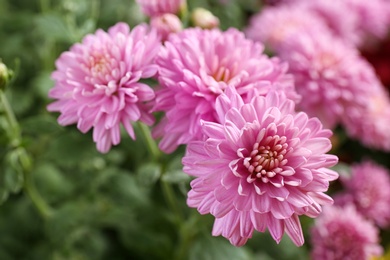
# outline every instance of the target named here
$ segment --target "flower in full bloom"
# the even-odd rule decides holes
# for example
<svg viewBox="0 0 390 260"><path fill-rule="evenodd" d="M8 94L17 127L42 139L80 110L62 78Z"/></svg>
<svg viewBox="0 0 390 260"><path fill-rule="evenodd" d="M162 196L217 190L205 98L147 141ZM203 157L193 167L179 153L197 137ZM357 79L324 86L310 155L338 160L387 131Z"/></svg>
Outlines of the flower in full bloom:
<svg viewBox="0 0 390 260"><path fill-rule="evenodd" d="M177 14L179 13L181 7L185 4L185 0L136 0L137 3L140 7L142 12L146 15L150 17L158 16L166 13Z"/></svg>
<svg viewBox="0 0 390 260"><path fill-rule="evenodd" d="M386 168L371 161L365 161L358 164L352 165L350 177L345 177L341 178L342 183L344 184L345 190L336 197L335 200L336 204L344 205L347 204L354 204L358 212L363 216L370 220L372 220L381 227L386 228L390 223L390 188L389 190L390 182L390 173Z"/></svg>
<svg viewBox="0 0 390 260"><path fill-rule="evenodd" d="M301 34L289 39L288 43L283 44L283 48L279 52L280 57L289 62L289 72L294 75L297 92L302 96L302 100L299 105L300 109L306 112L311 116L317 116L327 128L332 128L341 123L346 115L347 110L359 109L367 106L367 98L371 92L377 91L383 87L378 79L372 66L364 59L359 54L358 50L352 46L348 45L329 34L324 31L316 34L306 33Z"/></svg>
<svg viewBox="0 0 390 260"><path fill-rule="evenodd" d="M188 194L187 204L191 207L197 208L201 214L211 213L215 218L212 234L227 237L233 245L241 246L251 237L254 230L264 232L267 228L272 236L278 243L285 231L297 246L303 245L304 240L298 215L305 215L316 218L321 212L321 205L331 204L333 201L326 193L330 181L338 178L338 174L329 168L337 163L338 157L326 153L331 149L330 137L333 132L322 128L321 122L316 118L310 118L303 112L295 113L295 103L273 90L265 96L256 95L246 104L233 88L229 88L217 98L216 109L221 123L202 121L202 128L206 139L189 142L186 153L182 161L185 173L196 177L191 183L191 189Z"/></svg>
<svg viewBox="0 0 390 260"><path fill-rule="evenodd" d="M308 32L312 31L315 32L327 30L326 24L314 14L300 7L300 5L281 5L275 7L273 6L264 8L258 13L251 18L248 27L244 30L247 37L256 41L263 42L270 50L277 51L289 38L293 38L303 32Z"/></svg>
<svg viewBox="0 0 390 260"><path fill-rule="evenodd" d="M130 136L134 139L135 137L131 122L141 121L149 125L153 124L154 118L149 112L149 108L146 102L153 100L155 96L154 92L148 85L141 83L140 79L153 77L157 72L157 65L155 65L154 60L161 46L160 40L155 31L150 31L147 25L138 25L131 30L126 23L118 23L106 32L100 29L94 34L88 35L83 39L82 43L77 43L59 57L56 62L56 71L51 75L55 82L54 88L50 90L49 97L58 99L48 106L48 111L57 111L61 113L57 121L62 125L77 124L78 129L84 133L93 128L93 139L97 144L97 149L104 154L114 145L120 143L120 123L124 126Z"/></svg>
<svg viewBox="0 0 390 260"><path fill-rule="evenodd" d="M245 96L249 90L255 89L259 95L265 95L271 88L284 93L296 101L299 97L295 91L292 76L287 74L287 64L276 58L269 58L263 54L263 45L254 42L245 38L243 33L235 29L230 29L224 32L217 29L205 30L198 28L190 28L176 34L171 34L155 61L159 66L159 81L160 89L156 91L156 99L153 111L165 111L165 117L153 131L155 138L162 137L159 145L161 150L168 153L174 151L177 146L202 137L200 119L211 121L216 121L215 100L228 86L234 86L241 95Z"/></svg>
<svg viewBox="0 0 390 260"><path fill-rule="evenodd" d="M323 213L316 219L315 224L311 229L312 255L312 260L366 260L372 257L381 255L383 250L379 243L379 230L370 222L362 217L351 204L344 207L329 206L325 207Z"/></svg>

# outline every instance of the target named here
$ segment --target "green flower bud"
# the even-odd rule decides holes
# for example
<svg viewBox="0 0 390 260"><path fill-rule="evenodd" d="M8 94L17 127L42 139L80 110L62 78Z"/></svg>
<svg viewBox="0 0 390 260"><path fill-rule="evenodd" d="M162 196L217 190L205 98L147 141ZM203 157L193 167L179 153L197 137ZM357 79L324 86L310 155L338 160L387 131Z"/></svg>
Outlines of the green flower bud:
<svg viewBox="0 0 390 260"><path fill-rule="evenodd" d="M13 73L12 72L12 71L7 68L5 64L0 61L0 89L3 90L4 90L6 86L11 78Z"/></svg>
<svg viewBox="0 0 390 260"><path fill-rule="evenodd" d="M215 28L219 26L219 21L218 17L214 16L210 11L203 8L195 8L192 13L191 18L191 20L194 25L204 29L211 29Z"/></svg>

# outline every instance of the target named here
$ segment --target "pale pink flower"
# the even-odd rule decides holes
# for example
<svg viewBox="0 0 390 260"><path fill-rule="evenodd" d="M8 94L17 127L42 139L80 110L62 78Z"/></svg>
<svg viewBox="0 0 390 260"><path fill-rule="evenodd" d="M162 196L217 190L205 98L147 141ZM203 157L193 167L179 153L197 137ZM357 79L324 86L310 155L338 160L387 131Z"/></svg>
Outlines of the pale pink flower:
<svg viewBox="0 0 390 260"><path fill-rule="evenodd" d="M360 109L367 106L367 98L370 93L382 88L381 84L377 77L373 68L365 59L361 57L358 51L352 46L347 45L326 32L314 34L304 33L296 36L285 43L279 53L280 57L289 62L289 72L294 75L297 92L303 97L298 107L312 116L317 116L327 128L332 128L341 123L344 117L347 116L347 110Z"/></svg>
<svg viewBox="0 0 390 260"><path fill-rule="evenodd" d="M234 28L224 32L217 29L209 30L203 30L199 28L191 28L170 36L155 61L159 66L159 78L160 88L156 93L156 103L153 111L165 111L165 117L162 121L154 130L154 137L163 137L159 145L164 152L173 152L177 146L202 137L200 120L216 121L215 100L229 86L235 87L240 95L245 96L249 90L256 89L259 95L264 95L271 89L286 93L288 97L298 100L291 75L286 74L288 64L280 62L278 58L269 58L263 54L263 46L245 38L243 34Z"/></svg>
<svg viewBox="0 0 390 260"><path fill-rule="evenodd" d="M282 45L287 42L289 38L293 38L304 32L313 32L317 33L319 31L327 30L326 24L317 16L313 13L309 12L298 5L282 5L274 7L265 7L258 13L251 18L248 27L244 30L248 38L264 43L270 50L277 51L280 47Z"/></svg>
<svg viewBox="0 0 390 260"><path fill-rule="evenodd" d="M348 108L344 117L343 118L343 126L349 136L358 140L366 147L386 151L390 151L390 133L389 129L390 115L390 100L389 95L385 88L382 85L382 88L376 88L374 87L367 93L365 106L355 107Z"/></svg>
<svg viewBox="0 0 390 260"><path fill-rule="evenodd" d="M176 15L168 13L165 13L165 14L151 18L150 23L151 27L152 27L157 30L163 42L164 41L165 41L171 33L176 33L184 29L181 21Z"/></svg>
<svg viewBox="0 0 390 260"><path fill-rule="evenodd" d="M312 260L368 260L375 256L380 256L383 250L379 243L379 230L370 222L366 220L357 212L353 206L350 205L342 208L334 206L324 207L323 213L316 219L315 224L311 229L312 255Z"/></svg>
<svg viewBox="0 0 390 260"><path fill-rule="evenodd" d="M137 3L140 7L142 12L146 15L150 17L158 16L166 13L177 14L179 13L181 7L185 4L185 0L136 0Z"/></svg>
<svg viewBox="0 0 390 260"><path fill-rule="evenodd" d="M201 214L211 213L215 219L212 235L221 235L229 239L233 245L241 246L251 237L254 230L261 232L268 230L273 238L279 243L285 231L298 247L304 243L302 231L298 215L317 217L321 211L321 205L331 204L333 200L324 193L328 190L329 181L337 179L338 174L327 168L335 165L339 159L335 155L326 154L331 148L330 136L333 132L322 128L321 122L316 118L310 118L303 112L295 113L294 102L273 91L264 96L254 96L251 102L245 104L234 88L230 87L217 98L216 111L221 123L202 121L202 128L206 139L189 142L183 161L184 172L196 177L191 183L191 189L188 194L187 204L198 209Z"/></svg>
<svg viewBox="0 0 390 260"><path fill-rule="evenodd" d="M339 194L335 200L337 204L343 205L348 204L354 204L357 210L360 214L368 219L373 221L382 228L386 228L390 223L390 175L390 171L384 167L371 161L365 161L361 163L352 165L350 176L344 176L341 180L346 190Z"/></svg>
<svg viewBox="0 0 390 260"><path fill-rule="evenodd" d="M63 52L56 62L56 71L51 75L55 82L54 88L50 90L49 97L58 99L48 106L48 111L57 111L61 113L57 121L62 125L77 124L78 129L84 133L93 128L93 139L97 144L97 149L103 153L108 152L112 145L117 145L120 141L120 123L124 126L130 136L134 139L135 137L131 122L141 121L149 125L153 124L154 120L145 102L152 101L155 95L153 90L148 85L141 83L140 79L149 78L155 75L158 67L153 63L161 45L160 41L155 31L149 32L149 28L145 25L138 25L131 30L126 23L118 23L106 32L100 29L94 34L87 35L82 42L74 44L69 51Z"/></svg>

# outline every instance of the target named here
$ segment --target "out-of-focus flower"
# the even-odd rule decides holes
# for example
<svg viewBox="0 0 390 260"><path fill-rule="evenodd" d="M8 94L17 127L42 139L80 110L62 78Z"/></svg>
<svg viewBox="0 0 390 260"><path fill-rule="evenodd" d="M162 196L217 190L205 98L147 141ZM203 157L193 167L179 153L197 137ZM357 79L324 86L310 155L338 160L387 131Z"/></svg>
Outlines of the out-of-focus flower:
<svg viewBox="0 0 390 260"><path fill-rule="evenodd" d="M13 74L13 72L9 69L7 67L0 59L0 90L6 89L5 88L11 78Z"/></svg>
<svg viewBox="0 0 390 260"><path fill-rule="evenodd" d="M183 29L182 23L181 21L176 15L168 13L165 13L165 14L158 16L153 17L150 22L151 27L155 28L160 35L161 39L164 41L168 38L169 34L173 33L177 33Z"/></svg>
<svg viewBox="0 0 390 260"><path fill-rule="evenodd" d="M194 25L204 29L211 29L215 28L219 26L219 21L218 17L214 16L209 10L202 8L196 8L192 11L191 18L192 22Z"/></svg>
<svg viewBox="0 0 390 260"><path fill-rule="evenodd" d="M289 5L283 5L275 7L265 7L257 14L252 17L248 26L244 31L248 38L264 43L270 50L277 51L284 43L288 42L288 39L296 37L295 35L304 33L305 32L315 32L327 30L326 25L315 14L308 12L299 6Z"/></svg>
<svg viewBox="0 0 390 260"><path fill-rule="evenodd" d="M321 211L321 205L331 204L333 200L322 192L326 192L330 181L337 179L338 174L327 168L335 165L339 159L335 155L326 154L331 148L330 137L333 132L322 128L321 122L316 118L308 118L304 112L296 113L294 109L294 102L273 91L264 96L255 96L250 102L245 104L242 98L236 93L234 88L229 87L225 92L217 98L216 111L222 123L202 121L202 129L205 135L204 140L190 142L187 146L186 154L182 161L185 173L197 177L191 183L192 188L188 194L187 204L191 207L196 207L201 214L211 213L215 219L212 235L221 235L229 239L233 245L241 246L251 237L254 230L264 232L267 228L272 236L278 243L285 231L295 244L299 246L305 243L298 215L317 217Z"/></svg>
<svg viewBox="0 0 390 260"><path fill-rule="evenodd" d="M365 106L355 107L348 108L343 119L343 125L349 136L358 140L367 147L385 151L390 151L390 133L389 129L390 115L390 100L388 92L383 87L380 89L373 88L367 93Z"/></svg>
<svg viewBox="0 0 390 260"><path fill-rule="evenodd" d="M142 12L146 15L150 17L158 16L166 13L177 14L179 13L180 9L184 4L185 6L185 0L136 0L136 1L140 7Z"/></svg>
<svg viewBox="0 0 390 260"><path fill-rule="evenodd" d="M367 106L367 98L371 92L379 91L383 87L377 78L373 68L366 60L362 58L356 49L333 37L325 32L313 34L302 33L293 38L289 39L288 43L283 44L283 48L279 52L280 57L289 62L289 72L294 75L297 91L303 97L298 107L312 116L317 116L327 128L332 128L341 123L343 118L347 115L347 110L359 109Z"/></svg>
<svg viewBox="0 0 390 260"><path fill-rule="evenodd" d="M358 212L363 216L370 220L372 220L378 225L383 228L389 227L390 221L390 173L387 169L371 161L365 161L359 164L352 165L351 170L351 175L348 177L342 177L341 180L345 188L346 189L335 198L335 203L341 205L350 204L354 204Z"/></svg>
<svg viewBox="0 0 390 260"><path fill-rule="evenodd" d="M56 71L51 75L55 82L54 88L50 90L49 97L58 99L48 106L48 111L57 111L61 113L57 121L62 125L77 124L78 129L84 133L93 128L93 139L97 144L97 149L101 152L108 152L112 145L117 145L120 141L120 124L122 123L130 136L134 139L135 137L131 122L140 121L150 125L154 122L153 116L148 112L150 108L144 103L153 100L155 96L154 92L148 85L141 83L140 79L153 77L157 72L157 65L155 65L154 60L161 46L160 40L155 31L150 31L147 25L138 25L131 30L126 23L118 23L106 32L100 29L95 33L84 37L83 41L72 46L69 51L63 52L56 62Z"/></svg>
<svg viewBox="0 0 390 260"><path fill-rule="evenodd" d="M372 257L381 255L383 250L379 243L379 230L370 222L362 217L351 204L343 208L334 206L324 207L323 213L316 219L315 224L311 230L312 256L312 260L366 260Z"/></svg>
<svg viewBox="0 0 390 260"><path fill-rule="evenodd" d="M191 28L176 34L172 34L166 42L156 61L159 66L159 77L160 89L156 93L154 111L165 111L165 117L153 131L154 138L163 137L159 145L161 150L168 153L174 151L177 146L202 137L200 120L216 121L215 100L229 85L236 88L239 94L245 96L249 90L255 89L259 95L264 95L271 89L286 93L288 97L296 100L300 97L296 93L291 75L286 75L287 63L282 63L276 58L271 59L263 54L263 46L245 38L243 34L237 30L233 29L223 32L217 29L209 30L203 30L199 28Z"/></svg>

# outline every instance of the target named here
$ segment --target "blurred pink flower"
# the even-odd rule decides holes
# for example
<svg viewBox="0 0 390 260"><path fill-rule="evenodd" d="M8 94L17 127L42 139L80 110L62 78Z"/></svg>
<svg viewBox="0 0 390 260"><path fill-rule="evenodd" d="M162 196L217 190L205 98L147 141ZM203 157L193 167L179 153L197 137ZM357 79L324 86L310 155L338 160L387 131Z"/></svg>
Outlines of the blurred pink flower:
<svg viewBox="0 0 390 260"><path fill-rule="evenodd" d="M343 119L343 125L346 131L349 136L358 140L367 147L385 151L390 151L390 133L389 129L390 115L390 100L389 95L383 85L380 89L371 86L372 88L366 96L366 105L364 106L348 108Z"/></svg>
<svg viewBox="0 0 390 260"><path fill-rule="evenodd" d="M134 139L135 135L131 123L139 120L149 125L153 123L154 119L145 103L154 99L154 91L146 84L139 82L140 79L149 78L155 75L158 67L153 63L161 45L160 41L155 31L149 32L149 28L145 25L137 25L131 32L128 25L124 23L119 23L109 29L107 33L99 29L95 34L87 35L82 42L74 44L69 51L63 52L56 62L56 71L51 75L55 82L54 88L50 90L49 97L58 99L48 106L48 111L57 111L61 113L57 121L62 125L68 125L76 123L79 130L85 133L93 127L93 139L97 144L97 149L103 153L108 152L112 145L117 145L120 141L120 122L124 126L130 136Z"/></svg>
<svg viewBox="0 0 390 260"><path fill-rule="evenodd" d="M383 250L379 243L379 230L370 222L366 220L355 210L353 206L350 205L343 208L334 206L324 207L323 213L316 219L315 224L311 229L312 255L312 260L367 260L374 256L380 256Z"/></svg>
<svg viewBox="0 0 390 260"><path fill-rule="evenodd" d="M370 161L365 161L359 164L352 165L350 178L344 176L341 180L345 187L345 191L339 194L335 199L335 203L341 205L350 204L354 204L358 212L363 216L370 220L372 220L378 225L383 228L389 227L390 221L390 173L386 168Z"/></svg>
<svg viewBox="0 0 390 260"><path fill-rule="evenodd" d="M177 14L179 13L181 6L185 4L185 0L136 0L137 3L140 7L142 12L146 15L150 17L158 16L166 13Z"/></svg>
<svg viewBox="0 0 390 260"><path fill-rule="evenodd" d="M248 27L244 30L248 38L264 43L269 50L277 51L283 44L287 42L290 37L295 37L303 32L315 32L327 30L326 24L313 13L308 12L299 5L281 5L279 6L265 7L258 13L251 18Z"/></svg>
<svg viewBox="0 0 390 260"><path fill-rule="evenodd" d="M289 72L294 75L297 92L303 97L298 107L312 116L317 116L327 128L333 128L342 122L343 117L347 116L347 110L360 109L367 106L367 98L371 92L377 91L383 87L377 77L373 68L359 53L353 46L347 45L324 31L324 32L314 34L304 33L297 35L284 44L279 53L280 57L289 62Z"/></svg>
<svg viewBox="0 0 390 260"><path fill-rule="evenodd" d="M273 91L264 96L256 96L248 103L244 104L244 100L237 93L234 88L230 87L217 98L216 111L221 123L202 121L202 128L206 139L189 143L183 160L184 172L196 177L191 183L192 188L188 194L187 204L198 209L201 214L211 213L215 218L212 234L226 236L234 246L241 246L251 237L254 230L264 232L267 228L274 239L279 243L285 231L298 247L304 243L302 231L298 215L317 217L321 211L321 205L332 204L333 200L323 192L327 191L329 182L338 178L338 174L327 168L335 165L338 160L337 156L326 154L331 148L330 137L333 132L322 128L321 122L316 118L309 119L304 112L295 113L294 102Z"/></svg>
<svg viewBox="0 0 390 260"><path fill-rule="evenodd" d="M154 130L154 138L162 137L160 144L160 149L168 153L174 151L177 146L202 137L200 120L216 121L215 100L228 86L233 86L244 98L249 90L256 89L259 95L264 95L271 89L286 93L287 96L295 100L299 98L295 90L291 75L286 74L288 64L280 62L278 58L269 58L263 54L263 46L245 38L243 34L234 28L224 32L217 29L209 30L203 30L199 28L191 28L170 36L155 62L159 65L159 78L160 88L156 93L156 102L153 110L166 112L162 121Z"/></svg>

